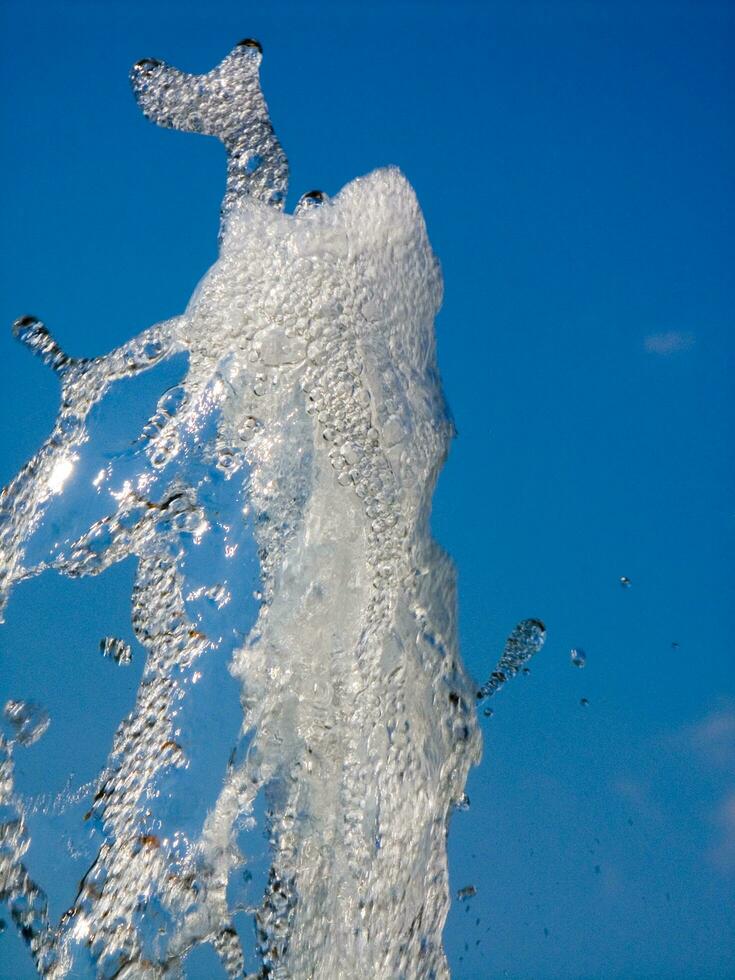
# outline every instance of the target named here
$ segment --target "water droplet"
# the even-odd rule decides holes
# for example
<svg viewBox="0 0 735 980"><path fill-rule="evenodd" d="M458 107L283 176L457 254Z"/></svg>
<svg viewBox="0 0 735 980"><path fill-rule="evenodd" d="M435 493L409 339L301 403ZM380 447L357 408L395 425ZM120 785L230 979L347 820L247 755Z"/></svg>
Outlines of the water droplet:
<svg viewBox="0 0 735 980"><path fill-rule="evenodd" d="M104 638L100 642L100 650L103 656L111 658L119 665L129 665L132 660L132 650L129 644L118 638L109 636Z"/></svg>
<svg viewBox="0 0 735 980"><path fill-rule="evenodd" d="M458 799L454 803L454 808L459 811L465 811L469 810L470 806L470 800L469 796L465 793Z"/></svg>
<svg viewBox="0 0 735 980"><path fill-rule="evenodd" d="M630 579L626 576L621 576L619 581L621 586L626 589L630 587L632 583Z"/></svg>
<svg viewBox="0 0 735 980"><path fill-rule="evenodd" d="M477 888L473 885L468 885L458 890L457 895L457 899L461 901L469 899L473 897L477 894Z"/></svg>
<svg viewBox="0 0 735 980"><path fill-rule="evenodd" d="M488 718L492 717L494 713L493 709L489 707L485 707L483 711L483 715Z"/></svg>
<svg viewBox="0 0 735 980"><path fill-rule="evenodd" d="M584 667L586 663L586 653L580 648L573 648L570 652L570 657L572 665L580 669Z"/></svg>
<svg viewBox="0 0 735 980"><path fill-rule="evenodd" d="M4 710L4 717L13 729L13 736L22 746L30 746L39 740L49 727L50 719L47 711L37 704L30 701L9 700L6 704Z"/></svg>
<svg viewBox="0 0 735 980"><path fill-rule="evenodd" d="M582 707L586 707L589 705L589 701L586 697L582 697L579 702Z"/></svg>

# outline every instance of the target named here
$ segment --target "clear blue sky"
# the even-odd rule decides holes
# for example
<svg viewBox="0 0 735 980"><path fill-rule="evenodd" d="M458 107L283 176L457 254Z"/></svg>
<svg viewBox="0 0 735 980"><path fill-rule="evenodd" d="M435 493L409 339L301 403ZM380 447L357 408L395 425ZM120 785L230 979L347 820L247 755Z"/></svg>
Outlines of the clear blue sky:
<svg viewBox="0 0 735 980"><path fill-rule="evenodd" d="M291 167L291 203L312 187L335 193L350 179L383 164L397 163L416 187L447 284L437 329L442 376L459 432L435 500L434 530L459 565L463 658L478 682L485 679L516 621L533 615L546 621L549 639L528 677L520 677L497 697L482 764L469 780L470 811L454 816L450 836L453 889L474 883L478 895L451 911L445 940L456 978L721 978L735 976L735 679L733 645L733 278L733 5L707 2L313 2L4 2L0 9L2 138L0 332L0 481L5 484L47 435L56 411L57 382L10 334L10 321L28 311L44 318L67 351L85 356L105 352L157 320L179 313L215 254L225 152L214 140L156 129L144 120L128 91L128 67L144 55L162 58L190 71L208 71L243 36L259 37L265 50L261 81ZM113 677L96 651L99 635L129 632L129 565L80 583L43 578L17 590L0 634L0 695L56 701L56 725L30 753L80 754L79 771L95 766L136 687L136 671ZM10 929L0 937L0 978L29 976L27 962ZM572 645L588 652L584 671L569 666ZM64 692L75 690L81 702L62 721ZM153 378L140 403L152 403L164 385Z"/></svg>

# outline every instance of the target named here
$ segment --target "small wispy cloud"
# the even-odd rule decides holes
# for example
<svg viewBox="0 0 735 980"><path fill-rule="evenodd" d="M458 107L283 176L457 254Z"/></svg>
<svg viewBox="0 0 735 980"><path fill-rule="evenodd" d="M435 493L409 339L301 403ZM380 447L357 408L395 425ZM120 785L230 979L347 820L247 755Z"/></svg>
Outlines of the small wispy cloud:
<svg viewBox="0 0 735 980"><path fill-rule="evenodd" d="M726 705L710 713L700 721L684 729L682 733L687 743L708 766L730 772L735 771L735 707Z"/></svg>
<svg viewBox="0 0 735 980"><path fill-rule="evenodd" d="M717 780L720 785L719 800L710 811L708 821L714 829L714 836L706 855L711 866L721 873L728 875L735 873L735 788L732 784L732 775L735 771L735 703L728 699L698 721L679 730L673 737L672 744L684 749ZM720 782L725 775L725 786Z"/></svg>
<svg viewBox="0 0 735 980"><path fill-rule="evenodd" d="M668 355L690 349L695 343L694 333L675 330L646 336L644 340L644 347L647 352L659 355Z"/></svg>
<svg viewBox="0 0 735 980"><path fill-rule="evenodd" d="M636 776L626 775L619 777L613 781L612 788L615 793L620 796L638 817L645 818L648 822L661 821L664 817L664 813L651 788L647 781Z"/></svg>
<svg viewBox="0 0 735 980"><path fill-rule="evenodd" d="M727 874L735 872L735 791L732 791L723 798L713 814L713 821L718 829L718 837L708 856L712 865L720 871Z"/></svg>

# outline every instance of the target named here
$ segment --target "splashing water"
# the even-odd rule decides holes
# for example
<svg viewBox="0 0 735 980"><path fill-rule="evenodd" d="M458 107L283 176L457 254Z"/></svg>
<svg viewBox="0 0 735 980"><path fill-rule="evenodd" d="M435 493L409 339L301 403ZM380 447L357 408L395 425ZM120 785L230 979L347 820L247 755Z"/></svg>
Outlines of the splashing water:
<svg viewBox="0 0 735 980"><path fill-rule="evenodd" d="M40 706L32 702L10 700L6 703L3 714L5 722L9 725L12 733L11 740L23 746L29 746L35 744L44 734L50 725L50 719L47 711Z"/></svg>
<svg viewBox="0 0 735 980"><path fill-rule="evenodd" d="M507 639L503 653L495 669L488 680L477 692L477 700L482 701L499 691L509 678L516 676L530 658L540 651L546 639L546 628L539 619L525 619L518 624ZM492 713L492 709L485 709L490 711L489 717Z"/></svg>
<svg viewBox="0 0 735 980"><path fill-rule="evenodd" d="M191 76L149 58L132 69L133 92L146 115L159 125L218 136L229 153L218 260L202 280L183 315L152 327L103 358L77 359L65 354L39 319L18 319L14 333L60 378L61 408L50 438L1 495L0 507L0 600L4 606L15 584L50 569L72 578L97 575L127 558L136 560L131 625L146 655L135 707L120 723L84 814L88 868L59 923L52 922L42 881L35 881L26 801L15 785L15 740L0 736L0 893L43 975L60 978L84 969L104 978L183 977L189 951L209 941L228 974L279 977L441 977L449 974L440 938L449 903L445 840L449 816L480 753L473 687L458 658L453 566L428 533L430 498L452 434L436 369L433 324L442 296L441 276L414 193L400 172L390 167L353 181L331 200L318 191L303 196L293 216L283 212L288 169L259 88L260 45L247 39L205 76ZM96 409L122 382L179 356L189 359L185 377L161 396L155 413L131 447L96 458L92 433ZM241 730L222 733L218 695L227 671L240 684ZM213 770L208 752L217 739L230 741L229 757L208 800L197 783ZM269 849L258 895L258 825L268 833ZM123 664L131 647L110 635L101 650ZM509 676L518 669L510 641L498 670Z"/></svg>

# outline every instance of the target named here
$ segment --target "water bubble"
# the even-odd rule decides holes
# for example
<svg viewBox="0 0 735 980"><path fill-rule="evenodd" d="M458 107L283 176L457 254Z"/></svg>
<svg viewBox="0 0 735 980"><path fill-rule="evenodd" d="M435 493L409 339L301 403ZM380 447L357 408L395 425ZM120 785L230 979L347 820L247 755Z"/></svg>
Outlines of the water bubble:
<svg viewBox="0 0 735 980"><path fill-rule="evenodd" d="M246 38L240 41L235 47L255 48L261 55L263 51L262 44L258 40L250 38Z"/></svg>
<svg viewBox="0 0 735 980"><path fill-rule="evenodd" d="M328 199L327 195L323 192L319 190L313 190L302 195L297 204L295 210L294 214L302 214L306 212L322 206Z"/></svg>
<svg viewBox="0 0 735 980"><path fill-rule="evenodd" d="M457 891L457 899L461 901L469 899L473 897L477 894L477 890L476 886L472 885L467 885Z"/></svg>
<svg viewBox="0 0 735 980"><path fill-rule="evenodd" d="M129 644L116 637L109 636L103 638L100 642L100 650L103 656L111 658L119 665L129 665L132 660L132 650Z"/></svg>
<svg viewBox="0 0 735 980"><path fill-rule="evenodd" d="M621 576L619 580L621 587L627 589L631 587L631 580L626 576Z"/></svg>
<svg viewBox="0 0 735 980"><path fill-rule="evenodd" d="M581 669L586 665L586 653L580 648L573 648L570 652L570 657L572 665Z"/></svg>
<svg viewBox="0 0 735 980"><path fill-rule="evenodd" d="M33 701L9 700L4 707L4 717L12 728L14 737L18 743L26 747L32 745L40 739L49 727L50 719L48 712Z"/></svg>
<svg viewBox="0 0 735 980"><path fill-rule="evenodd" d="M245 167L246 173L251 174L255 173L255 171L259 169L263 162L263 157L258 153L252 155L246 160Z"/></svg>
<svg viewBox="0 0 735 980"><path fill-rule="evenodd" d="M134 64L133 69L136 73L142 73L151 71L161 66L162 62L157 59L151 58L143 58Z"/></svg>
<svg viewBox="0 0 735 980"><path fill-rule="evenodd" d="M252 438L259 426L258 419L251 415L246 417L238 427L238 436L242 442L247 442Z"/></svg>

